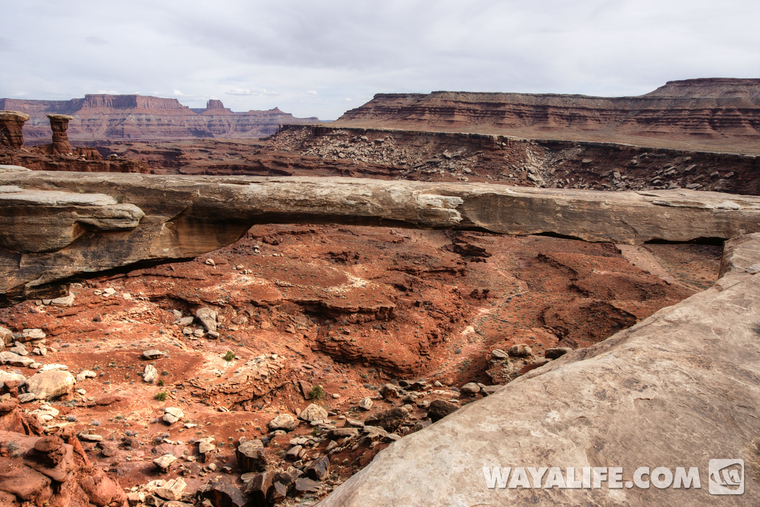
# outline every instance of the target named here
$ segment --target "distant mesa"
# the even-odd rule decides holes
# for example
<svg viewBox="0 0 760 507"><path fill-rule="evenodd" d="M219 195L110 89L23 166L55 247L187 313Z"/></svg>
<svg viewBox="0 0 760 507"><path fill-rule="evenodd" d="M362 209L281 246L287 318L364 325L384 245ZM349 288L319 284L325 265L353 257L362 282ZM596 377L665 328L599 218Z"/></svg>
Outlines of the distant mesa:
<svg viewBox="0 0 760 507"><path fill-rule="evenodd" d="M51 125L47 115L65 115L71 117L66 134L71 141L78 142L113 140L171 140L191 138L261 138L275 133L281 124L295 124L320 123L318 118L297 118L276 108L266 111L233 112L217 99L208 100L206 109L191 109L175 99L136 95L89 94L82 98L60 101L40 100L0 99L0 109L27 115L26 125L22 122L24 138L28 144L49 144ZM0 118L1 128L0 143L8 146L12 143L18 143L17 122L7 115Z"/></svg>
<svg viewBox="0 0 760 507"><path fill-rule="evenodd" d="M757 154L760 143L760 79L706 78L671 82L643 96L607 98L578 95L503 93L482 93L438 91L427 94L377 94L370 102L347 112L331 125L336 126L510 135L523 138L622 143L647 146L734 152Z"/></svg>
<svg viewBox="0 0 760 507"><path fill-rule="evenodd" d="M225 108L221 100L215 99L209 99L207 102L206 109L198 111L199 110L193 110L202 114L234 114L229 108Z"/></svg>

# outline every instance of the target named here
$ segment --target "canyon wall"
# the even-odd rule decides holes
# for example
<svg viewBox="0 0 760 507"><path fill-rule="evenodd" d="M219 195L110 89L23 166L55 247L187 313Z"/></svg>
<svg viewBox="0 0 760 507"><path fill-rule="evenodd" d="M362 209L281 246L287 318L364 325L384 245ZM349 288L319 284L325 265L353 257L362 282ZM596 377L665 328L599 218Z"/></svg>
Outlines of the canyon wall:
<svg viewBox="0 0 760 507"><path fill-rule="evenodd" d="M130 139L135 140L150 140L227 137L238 138L255 138L264 137L276 132L280 124L320 122L317 118L297 118L276 108L266 111L251 111L243 113L233 113L218 100L210 100L207 108L199 113L173 99L133 95L118 95L92 94L80 99L59 101L0 99L0 110L12 110L26 113L31 117L24 127L24 134L29 144L39 144L50 140L50 128L46 114L65 114L73 117L69 125L68 134L71 141L77 142Z"/></svg>
<svg viewBox="0 0 760 507"><path fill-rule="evenodd" d="M427 94L377 94L369 103L347 112L334 125L378 127L419 130L433 130L508 134L528 138L617 142L643 145L751 153L757 153L760 148L760 79L696 79L671 82L644 96L611 98L574 95L506 93L477 93L440 91Z"/></svg>

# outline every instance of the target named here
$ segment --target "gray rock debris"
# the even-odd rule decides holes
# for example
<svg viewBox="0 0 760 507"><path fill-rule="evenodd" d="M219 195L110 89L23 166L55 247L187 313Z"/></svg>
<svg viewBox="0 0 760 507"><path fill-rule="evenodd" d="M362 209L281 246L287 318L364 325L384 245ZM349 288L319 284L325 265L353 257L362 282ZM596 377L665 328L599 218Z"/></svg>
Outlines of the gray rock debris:
<svg viewBox="0 0 760 507"><path fill-rule="evenodd" d="M196 317L206 331L217 331L217 312L207 307L204 307L197 310Z"/></svg>

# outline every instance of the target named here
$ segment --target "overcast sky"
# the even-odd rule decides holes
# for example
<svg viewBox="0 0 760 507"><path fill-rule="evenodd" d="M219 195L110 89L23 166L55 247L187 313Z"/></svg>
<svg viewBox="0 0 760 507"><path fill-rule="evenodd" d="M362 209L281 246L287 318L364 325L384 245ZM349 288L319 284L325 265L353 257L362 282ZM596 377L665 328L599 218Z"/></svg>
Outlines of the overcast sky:
<svg viewBox="0 0 760 507"><path fill-rule="evenodd" d="M137 94L176 98L189 107L204 107L208 98L218 98L234 111L277 107L298 117L316 116L326 121L368 101L377 92L428 92L437 90L560 93L608 96L641 95L671 80L704 77L760 77L760 0L507 0L503 1L329 0L316 1L200 0L0 0L0 98L71 99L90 93Z"/></svg>

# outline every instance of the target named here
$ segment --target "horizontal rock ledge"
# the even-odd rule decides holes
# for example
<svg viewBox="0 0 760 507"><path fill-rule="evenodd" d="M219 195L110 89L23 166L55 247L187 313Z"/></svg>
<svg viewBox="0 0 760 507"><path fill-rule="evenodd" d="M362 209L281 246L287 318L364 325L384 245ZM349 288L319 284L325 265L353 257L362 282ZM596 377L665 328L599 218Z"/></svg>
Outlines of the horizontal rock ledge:
<svg viewBox="0 0 760 507"><path fill-rule="evenodd" d="M503 185L372 180L360 178L157 176L139 174L12 171L0 173L0 217L4 225L0 231L0 292L5 304L44 292L44 288L71 279L147 262L152 263L191 258L236 242L254 223L340 223L457 229L479 229L502 234L551 234L593 241L639 244L652 240L687 241L702 238L730 238L760 230L760 201L754 197L684 190L637 192L607 192L517 187ZM61 241L61 229L27 227L48 219L52 222L60 213L67 216L67 240ZM91 216L94 202L113 213L113 217ZM19 201L21 193L36 196Z"/></svg>

